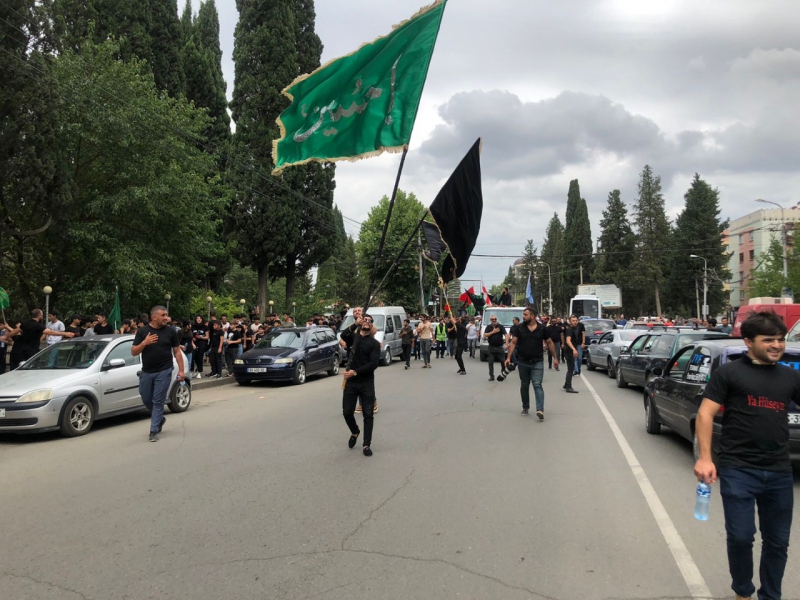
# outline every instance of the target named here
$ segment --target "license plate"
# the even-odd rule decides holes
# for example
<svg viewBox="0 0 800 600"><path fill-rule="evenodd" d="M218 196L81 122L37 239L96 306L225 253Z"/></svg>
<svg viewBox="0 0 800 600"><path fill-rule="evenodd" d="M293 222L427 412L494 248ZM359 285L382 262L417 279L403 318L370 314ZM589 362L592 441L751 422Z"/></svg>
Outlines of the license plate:
<svg viewBox="0 0 800 600"><path fill-rule="evenodd" d="M267 372L267 368L248 368L247 371L249 373L265 373Z"/></svg>
<svg viewBox="0 0 800 600"><path fill-rule="evenodd" d="M5 409L0 409L0 418L4 418L5 416Z"/></svg>
<svg viewBox="0 0 800 600"><path fill-rule="evenodd" d="M800 424L800 413L792 413L788 414L788 422L791 424ZM1 412L0 416L2 416Z"/></svg>

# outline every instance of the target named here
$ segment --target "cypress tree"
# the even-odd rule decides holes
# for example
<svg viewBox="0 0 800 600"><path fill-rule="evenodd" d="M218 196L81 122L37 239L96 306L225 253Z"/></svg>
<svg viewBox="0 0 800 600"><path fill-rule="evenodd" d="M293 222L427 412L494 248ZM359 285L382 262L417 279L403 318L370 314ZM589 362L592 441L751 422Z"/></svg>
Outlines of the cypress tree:
<svg viewBox="0 0 800 600"><path fill-rule="evenodd" d="M594 279L597 284L614 284L620 288L624 302L626 298L631 299L632 289L629 283L630 279L630 266L636 249L636 239L629 221L626 205L622 202L619 189L609 193L607 206L603 213L603 217L600 223L601 230L599 254L596 261Z"/></svg>
<svg viewBox="0 0 800 600"><path fill-rule="evenodd" d="M638 192L634 210L634 222L637 238L637 250L632 275L643 295L653 293L656 314L661 317L662 309L660 291L663 286L667 264L667 259L671 238L671 228L665 213L664 200L661 190L661 177L655 175L649 165L645 165L641 173L637 188ZM644 312L653 306L644 300L640 308Z"/></svg>
<svg viewBox="0 0 800 600"><path fill-rule="evenodd" d="M229 232L234 251L242 263L251 266L259 274L259 302L262 314L266 313L270 279L275 277L269 270L286 255L287 242L293 234L292 230L296 225L290 205L301 200L264 180L272 163L272 140L280 136L275 119L289 104L280 91L294 79L298 70L295 43L294 0L236 0L240 17L235 32L233 57L236 69L235 82L231 107L236 128L231 144L228 178L234 189Z"/></svg>
<svg viewBox="0 0 800 600"><path fill-rule="evenodd" d="M137 0L133 3L129 0L94 0L97 19L95 27L95 40L99 43L111 36L119 40L119 55L122 60L129 60L134 56L146 61L152 66L152 42L150 34L152 18L150 4L151 0Z"/></svg>
<svg viewBox="0 0 800 600"><path fill-rule="evenodd" d="M94 0L55 0L52 5L52 14L54 31L58 40L57 46L61 52L67 49L78 51L83 41L90 37L90 25L92 21L97 21L98 16L95 7Z"/></svg>
<svg viewBox="0 0 800 600"><path fill-rule="evenodd" d="M544 243L542 247L541 257L543 262L550 266L549 276L552 282L552 303L555 311L565 311L568 300L565 296L564 273L564 227L557 213L555 213L548 224Z"/></svg>
<svg viewBox="0 0 800 600"><path fill-rule="evenodd" d="M579 183L577 179L571 181L569 187L564 236L564 253L565 257L564 280L568 299L577 293L577 287L581 282L581 271L583 282L589 283L591 281L593 258L593 246L587 204L580 194Z"/></svg>
<svg viewBox="0 0 800 600"><path fill-rule="evenodd" d="M181 32L181 42L183 46L188 42L193 32L193 17L191 0L186 0L180 22Z"/></svg>
<svg viewBox="0 0 800 600"><path fill-rule="evenodd" d="M730 279L731 274L727 267L729 255L725 250L722 234L729 223L720 220L719 192L695 174L690 187L684 195L685 204L683 210L676 219L669 267L667 304L674 311L684 314L693 314L696 303L694 280L699 281L702 291L703 272L704 264L702 260L689 258L693 254L705 258L708 265L708 303L711 314L717 314L726 306L727 300L722 282Z"/></svg>
<svg viewBox="0 0 800 600"><path fill-rule="evenodd" d="M185 93L185 82L180 58L181 42L181 25L178 14L177 0L150 0L150 32L151 49L150 62L156 85L160 89L166 90L171 96L176 97Z"/></svg>

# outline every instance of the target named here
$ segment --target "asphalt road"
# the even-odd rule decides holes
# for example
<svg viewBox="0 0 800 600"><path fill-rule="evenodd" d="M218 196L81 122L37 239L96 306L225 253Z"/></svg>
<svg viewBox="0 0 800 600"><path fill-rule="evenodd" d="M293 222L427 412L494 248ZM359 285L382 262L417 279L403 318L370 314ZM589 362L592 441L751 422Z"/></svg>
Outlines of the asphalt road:
<svg viewBox="0 0 800 600"><path fill-rule="evenodd" d="M347 447L348 431L341 417L341 379L321 376L299 387L285 385L225 386L196 392L189 412L168 418L160 443L147 443L147 420L132 416L102 422L86 437L63 440L56 435L0 436L0 504L3 508L0 599L233 598L306 599L407 599L411 598L600 599L734 597L729 587L721 505L715 488L709 523L695 521L691 445L667 431L656 437L646 433L640 390L618 390L604 372L585 373L574 381L580 395L562 393L563 372L545 371L546 421L521 416L517 374L504 382L488 382L485 362L467 360L468 376L457 376L455 362L445 357L425 371L416 362L408 372L397 362L376 372L379 403L371 459ZM797 549L791 548L784 588L785 598L800 598ZM796 521L792 540L800 535Z"/></svg>

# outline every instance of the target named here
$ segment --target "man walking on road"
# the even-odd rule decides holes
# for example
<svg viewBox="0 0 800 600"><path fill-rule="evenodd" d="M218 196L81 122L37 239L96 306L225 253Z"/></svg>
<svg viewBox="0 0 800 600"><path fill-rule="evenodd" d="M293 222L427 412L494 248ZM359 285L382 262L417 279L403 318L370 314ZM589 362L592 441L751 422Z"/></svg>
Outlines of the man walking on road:
<svg viewBox="0 0 800 600"><path fill-rule="evenodd" d="M462 317L454 321L454 325L456 332L455 359L459 367L458 374L466 375L466 372L463 360L463 354L466 347L467 333L467 329L464 323L467 319L466 317Z"/></svg>
<svg viewBox="0 0 800 600"><path fill-rule="evenodd" d="M739 360L727 362L712 373L697 415L696 428L700 457L694 468L696 478L709 484L716 482L717 470L712 458L711 446L714 416L724 407L719 445L719 461L720 493L723 504L727 537L727 552L733 590L738 600L749 599L755 591L753 580L753 544L756 532L754 508L757 504L762 541L759 600L780 600L793 512L793 477L788 443L789 439L787 408L792 402L800 404L800 373L777 363L785 352L787 328L779 316L768 311L751 314L742 324L741 331L749 352Z"/></svg>
<svg viewBox="0 0 800 600"><path fill-rule="evenodd" d="M178 383L185 380L185 367L177 333L170 325L171 320L165 307L156 305L151 311L149 325L145 325L137 331L131 353L134 356L142 355L142 370L139 382L139 393L145 406L151 414L149 441L156 442L166 420L164 416L164 406L171 382L173 369L172 359L174 355L178 365Z"/></svg>
<svg viewBox="0 0 800 600"><path fill-rule="evenodd" d="M359 333L361 340L350 349L354 354L350 363L349 368L344 374L345 385L343 395L343 416L351 432L348 443L349 449L354 447L360 433L354 415L357 403L360 399L363 413L364 431L363 450L364 456L372 456L371 444L373 427L373 417L375 398L374 373L379 364L380 356L380 345L374 338L372 334L373 320L370 315L363 315Z"/></svg>
<svg viewBox="0 0 800 600"><path fill-rule="evenodd" d="M489 381L494 381L494 361L496 360L502 364L505 360L505 350L504 346L506 334L506 330L503 324L498 323L497 316L491 316L490 320L490 324L486 326L482 337L488 341L488 345Z"/></svg>
<svg viewBox="0 0 800 600"><path fill-rule="evenodd" d="M431 368L430 362L431 360L431 345L433 338L433 328L427 315L423 314L421 317L421 321L417 326L417 333L419 336L419 340L423 362L422 368Z"/></svg>
<svg viewBox="0 0 800 600"><path fill-rule="evenodd" d="M544 360L543 349L546 344L551 356L555 356L555 363L558 367L558 360L553 342L544 326L538 323L531 307L523 310L523 322L515 328L508 351L508 357L505 362L506 366L510 365L513 355L516 350L516 361L520 379L520 388L522 404L522 415L529 415L530 401L529 391L531 382L533 383L536 405L536 415L540 420L544 420L544 390L542 385Z"/></svg>
<svg viewBox="0 0 800 600"><path fill-rule="evenodd" d="M579 356L578 347L580 343L580 335L578 325L578 316L572 315L569 320L569 324L564 333L564 338L566 346L564 349L564 355L568 365L565 382L563 389L569 393L579 393L572 388L572 380L574 373L575 361Z"/></svg>
<svg viewBox="0 0 800 600"><path fill-rule="evenodd" d="M586 336L585 325L576 317L574 318L578 319L577 325L572 325L573 327L577 327L578 337L576 346L578 353L574 367L574 375L580 375L582 365L583 355L586 345Z"/></svg>
<svg viewBox="0 0 800 600"><path fill-rule="evenodd" d="M410 319L404 319L404 325L399 334L401 340L403 356L403 360L405 361L405 368L406 370L410 368L410 362L412 342L414 341L414 332L410 325Z"/></svg>
<svg viewBox="0 0 800 600"><path fill-rule="evenodd" d="M563 330L558 318L551 316L548 322L547 329L548 334L553 343L554 351L549 351L548 356L548 369L552 368L555 361L555 370L559 371L559 361L561 354Z"/></svg>

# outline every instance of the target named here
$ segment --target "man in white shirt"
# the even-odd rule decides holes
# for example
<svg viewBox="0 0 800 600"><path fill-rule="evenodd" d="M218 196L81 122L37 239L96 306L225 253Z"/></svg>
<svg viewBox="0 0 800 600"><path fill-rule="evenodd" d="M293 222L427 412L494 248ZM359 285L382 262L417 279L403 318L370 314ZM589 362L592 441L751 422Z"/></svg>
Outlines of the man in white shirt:
<svg viewBox="0 0 800 600"><path fill-rule="evenodd" d="M473 316L470 320L466 328L467 330L467 338L469 354L470 358L474 358L479 335L479 331L477 325L476 327L475 319Z"/></svg>
<svg viewBox="0 0 800 600"><path fill-rule="evenodd" d="M65 332L65 325L58 319L58 315L56 311L52 311L48 316L49 322L48 329L49 329L55 332ZM62 336L56 335L46 335L46 342L48 347L62 340Z"/></svg>

